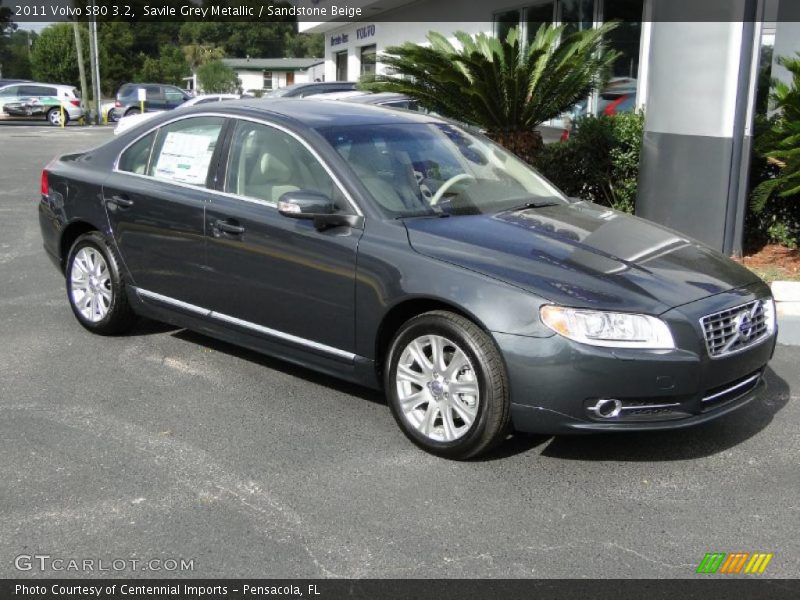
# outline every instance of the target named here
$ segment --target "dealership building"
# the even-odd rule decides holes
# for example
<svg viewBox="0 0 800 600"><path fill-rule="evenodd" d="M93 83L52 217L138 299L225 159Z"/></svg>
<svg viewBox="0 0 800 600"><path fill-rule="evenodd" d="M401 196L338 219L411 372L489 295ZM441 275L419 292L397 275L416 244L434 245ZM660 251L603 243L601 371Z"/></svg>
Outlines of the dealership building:
<svg viewBox="0 0 800 600"><path fill-rule="evenodd" d="M386 48L406 42L425 43L427 32L434 30L449 37L456 31L502 35L516 25L529 40L543 23L563 24L574 30L585 30L615 19L622 22L610 36L610 45L621 54L611 74L635 89L635 108L645 111L645 136L642 153L638 214L677 229L729 254L741 251L757 75L762 45L774 45L776 57L800 51L800 3L796 0L526 0L352 0L347 4L361 8L361 16L351 21L300 21L300 31L325 34L324 80L355 80L385 71L378 57ZM298 0L294 5L319 8L338 3L331 0ZM597 112L598 94L586 100L589 112ZM784 79L788 75L776 66L772 74Z"/></svg>

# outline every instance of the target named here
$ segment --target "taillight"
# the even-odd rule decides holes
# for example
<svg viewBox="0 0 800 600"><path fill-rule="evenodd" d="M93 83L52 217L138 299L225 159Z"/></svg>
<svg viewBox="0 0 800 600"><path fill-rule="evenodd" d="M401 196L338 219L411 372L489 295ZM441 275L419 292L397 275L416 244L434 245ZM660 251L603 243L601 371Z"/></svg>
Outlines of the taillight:
<svg viewBox="0 0 800 600"><path fill-rule="evenodd" d="M122 104L119 100L115 101L115 107L117 108L121 108L122 106Z"/></svg>
<svg viewBox="0 0 800 600"><path fill-rule="evenodd" d="M42 171L41 176L40 189L42 196L49 196L49 170L51 166L58 160L58 156L49 161L48 163Z"/></svg>
<svg viewBox="0 0 800 600"><path fill-rule="evenodd" d="M72 99L71 101L70 99L70 104L76 107L80 107L81 103L81 101L77 99Z"/></svg>

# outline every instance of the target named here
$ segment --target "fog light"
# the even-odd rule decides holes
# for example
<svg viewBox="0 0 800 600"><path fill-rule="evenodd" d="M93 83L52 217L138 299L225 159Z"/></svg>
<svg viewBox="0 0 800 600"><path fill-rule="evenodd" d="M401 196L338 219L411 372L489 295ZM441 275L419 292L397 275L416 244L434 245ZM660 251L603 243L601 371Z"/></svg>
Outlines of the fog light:
<svg viewBox="0 0 800 600"><path fill-rule="evenodd" d="M606 419L614 418L618 416L622 410L622 402L617 399L599 399L594 406L591 406L586 409L593 413L596 417Z"/></svg>

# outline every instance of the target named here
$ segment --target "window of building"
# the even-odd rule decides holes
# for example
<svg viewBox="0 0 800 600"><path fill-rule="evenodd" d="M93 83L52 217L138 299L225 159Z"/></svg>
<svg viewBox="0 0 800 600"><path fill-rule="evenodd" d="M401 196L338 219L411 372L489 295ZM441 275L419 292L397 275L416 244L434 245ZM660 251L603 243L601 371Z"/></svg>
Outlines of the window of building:
<svg viewBox="0 0 800 600"><path fill-rule="evenodd" d="M511 10L496 14L494 20L494 35L499 39L505 39L509 32L512 28L520 26L522 10Z"/></svg>
<svg viewBox="0 0 800 600"><path fill-rule="evenodd" d="M273 87L273 75L271 71L264 71L263 76L262 89L267 90L271 90Z"/></svg>
<svg viewBox="0 0 800 600"><path fill-rule="evenodd" d="M589 30L593 27L595 19L595 0L559 0L560 13L559 18L560 22L566 26L567 33Z"/></svg>
<svg viewBox="0 0 800 600"><path fill-rule="evenodd" d="M541 26L555 23L565 25L567 34L591 29L599 19L604 22L619 21L618 26L608 36L609 47L621 54L612 67L612 80L607 87L591 100L587 99L578 104L573 111L574 115L586 114L588 109L595 113L612 114L633 109L636 103L636 93L638 76L644 6L644 0L530 0L527 4L514 9L496 13L494 17L494 30L497 37L504 38L512 27L519 27L523 38L532 41Z"/></svg>
<svg viewBox="0 0 800 600"><path fill-rule="evenodd" d="M348 55L347 51L343 51L335 54L336 72L336 79L339 81L348 81Z"/></svg>
<svg viewBox="0 0 800 600"><path fill-rule="evenodd" d="M642 31L642 21L644 6L644 0L616 0L605 2L603 17L604 21L620 20L617 28L609 34L609 46L621 54L613 66L612 77L622 77L638 79L639 67L639 60Z"/></svg>
<svg viewBox="0 0 800 600"><path fill-rule="evenodd" d="M540 28L544 25L549 25L554 22L555 14L555 2L550 1L544 3L526 7L523 12L524 16L523 26L525 38L529 41L533 40Z"/></svg>
<svg viewBox="0 0 800 600"><path fill-rule="evenodd" d="M376 45L369 45L361 48L360 53L361 62L360 63L360 75L362 79L367 78L374 77L376 70Z"/></svg>

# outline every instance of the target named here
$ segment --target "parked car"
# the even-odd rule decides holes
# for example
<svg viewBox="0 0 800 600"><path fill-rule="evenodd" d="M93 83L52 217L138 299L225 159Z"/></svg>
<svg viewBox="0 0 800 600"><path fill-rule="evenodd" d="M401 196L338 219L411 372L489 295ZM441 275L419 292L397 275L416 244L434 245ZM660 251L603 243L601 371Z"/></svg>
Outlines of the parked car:
<svg viewBox="0 0 800 600"><path fill-rule="evenodd" d="M79 91L71 86L41 83L13 83L0 87L0 118L46 119L52 124L57 126L61 125L62 113L62 105L64 117L67 121L80 119L84 114L81 104Z"/></svg>
<svg viewBox="0 0 800 600"><path fill-rule="evenodd" d="M763 373L775 347L775 308L769 287L743 266L673 230L598 205L569 199L529 166L481 135L429 115L341 103L298 100L249 100L162 114L96 149L57 158L42 172L39 216L45 250L66 275L67 299L78 322L92 333L121 334L141 315L198 331L338 377L383 390L396 421L409 439L430 452L455 459L479 455L514 431L549 434L669 430L710 421L739 408L764 391Z"/></svg>
<svg viewBox="0 0 800 600"><path fill-rule="evenodd" d="M134 112L120 119L114 130L114 134L118 135L139 124L164 111L152 111L144 113ZM183 103L179 108L183 108L200 104L204 104L220 102L224 100L230 100L239 99L241 96L234 94L210 94L195 96Z"/></svg>
<svg viewBox="0 0 800 600"><path fill-rule="evenodd" d="M146 96L144 107L144 112L171 110L181 105L192 97L189 94L175 86L162 84L140 83L125 83L118 89L115 106L112 112L112 120L118 120L125 116L142 112L142 104L139 99L139 89L144 89Z"/></svg>
<svg viewBox="0 0 800 600"><path fill-rule="evenodd" d="M340 92L352 91L356 89L356 82L334 81L336 82L319 82L299 83L272 90L263 95L264 98L274 98L283 97L287 98L296 97L305 97L323 93Z"/></svg>
<svg viewBox="0 0 800 600"><path fill-rule="evenodd" d="M406 95L397 93L383 92L385 93L370 93L362 95L343 98L344 101L359 104L378 106L416 111L425 112L425 110L419 106L418 102L412 98Z"/></svg>

